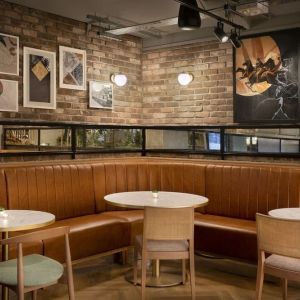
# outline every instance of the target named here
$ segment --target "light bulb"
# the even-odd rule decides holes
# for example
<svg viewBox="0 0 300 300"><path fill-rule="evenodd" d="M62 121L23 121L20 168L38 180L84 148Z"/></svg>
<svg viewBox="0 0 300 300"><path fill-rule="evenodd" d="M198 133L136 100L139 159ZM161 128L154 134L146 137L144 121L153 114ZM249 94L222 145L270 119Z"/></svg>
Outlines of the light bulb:
<svg viewBox="0 0 300 300"><path fill-rule="evenodd" d="M185 72L179 74L177 79L178 79L179 84L185 86L192 82L193 80L193 75Z"/></svg>
<svg viewBox="0 0 300 300"><path fill-rule="evenodd" d="M127 76L123 74L113 74L111 77L111 81L117 85L117 86L121 87L126 85L127 81Z"/></svg>

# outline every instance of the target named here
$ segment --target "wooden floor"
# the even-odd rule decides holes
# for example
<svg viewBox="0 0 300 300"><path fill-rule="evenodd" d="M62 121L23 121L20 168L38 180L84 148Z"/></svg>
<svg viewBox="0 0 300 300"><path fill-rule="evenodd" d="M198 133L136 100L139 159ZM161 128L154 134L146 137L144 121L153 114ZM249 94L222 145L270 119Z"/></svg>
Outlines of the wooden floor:
<svg viewBox="0 0 300 300"><path fill-rule="evenodd" d="M202 300L246 300L255 299L255 284L256 268L252 265L224 259L209 259L197 256L196 259L196 291L197 299ZM98 299L113 300L131 300L140 299L140 288L126 281L124 277L125 273L130 270L130 264L124 266L114 263L112 257L106 257L78 265L74 267L75 295L77 300L94 300ZM172 300L170 299L182 300L190 298L190 286L187 282L186 286L180 285L175 287L163 288L146 288L147 299L151 299ZM62 283L38 292L38 299L45 300L51 299L62 300L68 299L66 286ZM271 278L264 286L263 296L263 300L271 300L281 299L281 292L278 282ZM294 286L289 288L288 292L289 299L300 300L300 288ZM180 264L163 262L162 265L162 270L169 271L180 268ZM15 295L11 295L10 299L16 299Z"/></svg>

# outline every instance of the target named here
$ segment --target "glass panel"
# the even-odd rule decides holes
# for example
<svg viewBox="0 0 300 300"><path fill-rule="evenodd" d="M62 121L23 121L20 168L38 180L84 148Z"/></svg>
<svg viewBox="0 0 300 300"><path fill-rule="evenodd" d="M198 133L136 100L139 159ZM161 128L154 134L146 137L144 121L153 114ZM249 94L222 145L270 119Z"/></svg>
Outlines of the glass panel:
<svg viewBox="0 0 300 300"><path fill-rule="evenodd" d="M70 150L71 148L71 129L67 128L65 129L41 129L40 132L40 149L44 151L57 150Z"/></svg>
<svg viewBox="0 0 300 300"><path fill-rule="evenodd" d="M191 148L191 134L189 131L173 130L163 130L147 129L146 132L146 149L165 149L182 150L186 150Z"/></svg>
<svg viewBox="0 0 300 300"><path fill-rule="evenodd" d="M7 152L12 151L16 152L31 151L56 151L71 150L71 128L60 128L38 127L33 127L25 126L21 128L20 126L2 126L0 132L2 136L1 150Z"/></svg>
<svg viewBox="0 0 300 300"><path fill-rule="evenodd" d="M279 153L280 151L280 139L263 138L259 137L257 141L258 147L258 152L273 153Z"/></svg>
<svg viewBox="0 0 300 300"><path fill-rule="evenodd" d="M22 127L24 128L13 127L9 127L11 128L4 127L3 130L3 142L2 149L7 150L31 151L35 151L38 150L38 129L30 128Z"/></svg>
<svg viewBox="0 0 300 300"><path fill-rule="evenodd" d="M79 148L92 149L140 149L142 144L141 129L77 129L77 145Z"/></svg>
<svg viewBox="0 0 300 300"><path fill-rule="evenodd" d="M294 140L282 139L281 142L281 152L286 153L298 153L299 151L299 140Z"/></svg>
<svg viewBox="0 0 300 300"><path fill-rule="evenodd" d="M257 152L264 153L299 153L299 129L291 128L264 128L258 129L252 128L250 129L226 129L225 144L225 151L230 152L253 153Z"/></svg>

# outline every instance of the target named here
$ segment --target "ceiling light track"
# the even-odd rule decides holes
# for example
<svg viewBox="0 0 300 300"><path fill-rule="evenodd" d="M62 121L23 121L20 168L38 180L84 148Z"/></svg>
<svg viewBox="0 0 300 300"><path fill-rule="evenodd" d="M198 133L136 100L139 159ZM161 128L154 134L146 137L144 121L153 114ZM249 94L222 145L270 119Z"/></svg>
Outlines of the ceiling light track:
<svg viewBox="0 0 300 300"><path fill-rule="evenodd" d="M181 4L181 5L191 9L199 12L217 20L220 22L227 24L232 27L237 29L240 30L246 29L245 27L235 23L231 21L221 17L211 12L196 6L188 4L183 0L172 0L179 3Z"/></svg>

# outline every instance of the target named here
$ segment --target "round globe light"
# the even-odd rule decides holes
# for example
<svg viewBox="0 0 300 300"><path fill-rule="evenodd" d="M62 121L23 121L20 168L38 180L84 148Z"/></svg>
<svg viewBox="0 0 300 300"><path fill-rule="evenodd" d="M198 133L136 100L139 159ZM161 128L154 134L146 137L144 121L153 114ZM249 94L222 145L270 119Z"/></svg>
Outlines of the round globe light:
<svg viewBox="0 0 300 300"><path fill-rule="evenodd" d="M177 78L180 85L185 86L192 82L193 80L193 75L185 72L178 74L178 78Z"/></svg>
<svg viewBox="0 0 300 300"><path fill-rule="evenodd" d="M122 87L126 85L127 81L127 76L123 74L113 74L111 77L111 81L117 85L117 86Z"/></svg>

